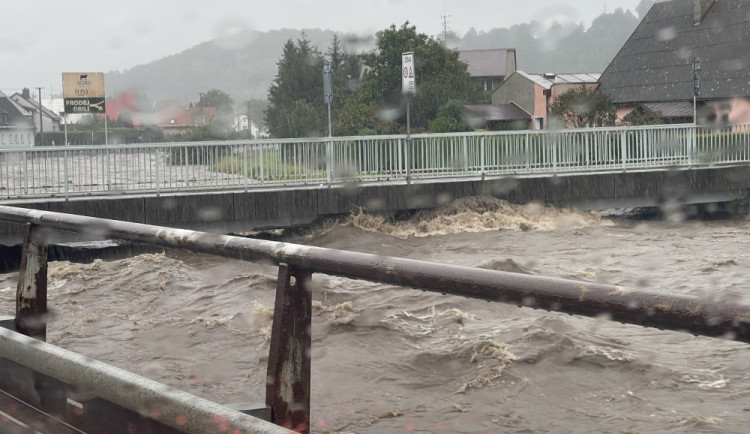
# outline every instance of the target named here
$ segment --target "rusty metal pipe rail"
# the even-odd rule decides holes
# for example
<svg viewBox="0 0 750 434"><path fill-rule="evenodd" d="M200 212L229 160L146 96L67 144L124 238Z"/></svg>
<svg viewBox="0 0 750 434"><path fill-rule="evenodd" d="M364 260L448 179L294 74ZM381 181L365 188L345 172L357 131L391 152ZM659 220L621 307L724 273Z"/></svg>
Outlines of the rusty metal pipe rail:
<svg viewBox="0 0 750 434"><path fill-rule="evenodd" d="M725 338L750 343L750 306L664 293L629 290L617 286L527 275L323 248L221 235L149 225L43 211L0 206L0 221L32 224L53 229L83 233L100 237L140 242L168 248L186 249L197 252L244 260L265 261L275 264L287 264L294 269L390 284L547 310L596 317L602 315L619 322Z"/></svg>
<svg viewBox="0 0 750 434"><path fill-rule="evenodd" d="M13 331L0 328L0 353L6 358L41 373L55 378L84 390L96 390L101 398L135 411L142 411L149 408L158 408L160 412L158 418L162 423L186 433L232 432L273 434L290 433L286 429L185 392L175 389L115 367L21 334Z"/></svg>

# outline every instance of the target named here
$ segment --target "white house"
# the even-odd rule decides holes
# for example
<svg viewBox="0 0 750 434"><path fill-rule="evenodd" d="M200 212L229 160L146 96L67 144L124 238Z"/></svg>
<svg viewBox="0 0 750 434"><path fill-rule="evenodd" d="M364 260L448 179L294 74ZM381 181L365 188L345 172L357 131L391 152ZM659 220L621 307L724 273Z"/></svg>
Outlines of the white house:
<svg viewBox="0 0 750 434"><path fill-rule="evenodd" d="M30 117L31 113L26 110L15 102L0 90L0 147L29 147L34 146L35 134L35 129L34 124Z"/></svg>
<svg viewBox="0 0 750 434"><path fill-rule="evenodd" d="M244 115L238 115L234 121L233 126L233 130L238 132L245 131L250 131L250 135L252 139L257 139L259 135L259 129L256 123L248 118L248 116Z"/></svg>

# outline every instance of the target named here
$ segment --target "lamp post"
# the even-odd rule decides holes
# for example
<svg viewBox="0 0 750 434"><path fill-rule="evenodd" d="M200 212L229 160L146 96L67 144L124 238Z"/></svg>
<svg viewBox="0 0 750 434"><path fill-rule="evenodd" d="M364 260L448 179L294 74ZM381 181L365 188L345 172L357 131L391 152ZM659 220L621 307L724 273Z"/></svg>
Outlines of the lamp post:
<svg viewBox="0 0 750 434"><path fill-rule="evenodd" d="M692 62L693 80L693 115L694 125L697 125L697 119L696 98L699 94L700 86L700 79L699 74L701 70L701 60L699 57L695 57Z"/></svg>

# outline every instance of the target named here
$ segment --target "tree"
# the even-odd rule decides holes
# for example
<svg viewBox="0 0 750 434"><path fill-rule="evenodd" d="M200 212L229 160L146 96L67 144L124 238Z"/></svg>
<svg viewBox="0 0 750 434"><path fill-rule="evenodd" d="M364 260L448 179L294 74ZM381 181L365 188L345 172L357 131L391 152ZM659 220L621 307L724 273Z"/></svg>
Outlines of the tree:
<svg viewBox="0 0 750 434"><path fill-rule="evenodd" d="M633 126L644 125L654 125L665 124L664 119L660 112L647 109L641 106L639 106L626 115L623 119L623 122Z"/></svg>
<svg viewBox="0 0 750 434"><path fill-rule="evenodd" d="M216 110L215 118L211 119L209 127L211 135L215 137L221 137L227 134L231 128L234 121L234 103L230 96L221 90L213 88L205 93L201 94L201 98L199 102L199 107L214 107Z"/></svg>
<svg viewBox="0 0 750 434"><path fill-rule="evenodd" d="M550 107L550 114L560 120L567 126L571 126L575 128L590 127L597 127L614 125L616 117L616 108L613 103L610 95L598 90L592 90L583 85L577 89L572 89L558 96Z"/></svg>
<svg viewBox="0 0 750 434"><path fill-rule="evenodd" d="M325 108L323 98L322 70L324 59L320 52L313 46L303 33L296 44L290 39L284 46L281 59L278 63L278 72L269 90L268 99L270 104L265 111L265 120L271 134L279 138L312 136L319 135L326 130ZM293 114L302 116L298 119L290 118Z"/></svg>
<svg viewBox="0 0 750 434"><path fill-rule="evenodd" d="M403 99L401 93L401 64L403 52L414 52L416 75L417 94L413 100L412 125L416 128L426 128L429 121L435 118L440 107L450 100L461 100L471 103L481 102L484 96L478 85L471 80L466 64L458 60L458 52L444 47L442 43L418 31L406 21L399 29L395 25L376 33L377 49L364 56L364 63L370 70L364 75L357 92L365 104L372 104L388 107L382 112L391 112L398 107L400 115L397 120L401 124L405 123L405 113L401 105Z"/></svg>
<svg viewBox="0 0 750 434"><path fill-rule="evenodd" d="M433 133L458 132L470 130L470 129L464 119L463 109L464 105L462 101L458 100L450 100L440 108L435 119L429 121L428 130Z"/></svg>

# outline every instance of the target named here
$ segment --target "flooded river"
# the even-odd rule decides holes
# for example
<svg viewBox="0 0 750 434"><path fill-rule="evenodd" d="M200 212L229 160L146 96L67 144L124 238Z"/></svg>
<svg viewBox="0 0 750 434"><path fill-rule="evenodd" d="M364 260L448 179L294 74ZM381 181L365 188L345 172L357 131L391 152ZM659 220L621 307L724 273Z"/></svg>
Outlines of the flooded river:
<svg viewBox="0 0 750 434"><path fill-rule="evenodd" d="M394 433L406 432L509 433L611 432L616 433L688 432L744 433L750 421L750 345L614 323L604 318L586 318L314 274L312 416L313 432ZM264 402L267 357L277 268L169 250L125 259L78 264L62 261L49 264L49 302L53 316L49 326L48 341L221 403ZM534 205L520 207L487 198L468 198L405 222L391 223L363 215L326 223L283 238L289 242L431 261L619 285L625 287L750 303L750 222L745 220L687 221L677 217L660 221L611 220L591 214ZM6 307L13 306L17 273L0 274L0 298Z"/></svg>

